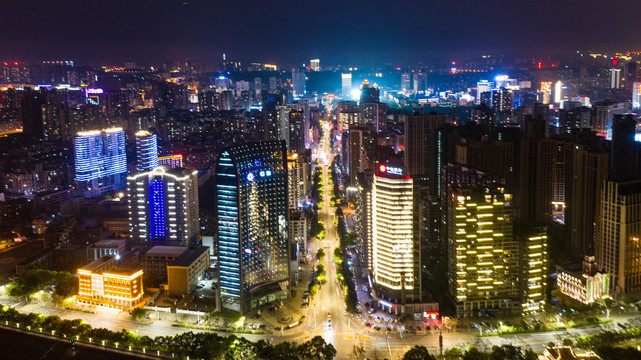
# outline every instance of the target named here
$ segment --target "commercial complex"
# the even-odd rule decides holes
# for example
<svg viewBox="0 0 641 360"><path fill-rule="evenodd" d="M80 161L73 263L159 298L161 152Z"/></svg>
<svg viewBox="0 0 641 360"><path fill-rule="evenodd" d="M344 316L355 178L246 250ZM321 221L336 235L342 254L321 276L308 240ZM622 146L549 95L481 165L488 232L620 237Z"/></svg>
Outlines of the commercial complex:
<svg viewBox="0 0 641 360"><path fill-rule="evenodd" d="M167 166L163 166L128 177L130 232L131 239L140 244L163 245L187 245L198 240L200 232L199 223L198 184L196 172L180 168L171 169Z"/></svg>
<svg viewBox="0 0 641 360"><path fill-rule="evenodd" d="M127 162L125 144L125 134L122 128L111 128L102 130L80 132L74 139L75 169L75 178L77 185L86 197L97 197L111 191L117 190L124 187L127 170Z"/></svg>
<svg viewBox="0 0 641 360"><path fill-rule="evenodd" d="M215 172L218 227L218 238L217 245L219 256L220 290L224 308L245 313L265 303L288 297L290 253L288 230L287 163L285 141L269 141L236 146L223 150L220 154Z"/></svg>

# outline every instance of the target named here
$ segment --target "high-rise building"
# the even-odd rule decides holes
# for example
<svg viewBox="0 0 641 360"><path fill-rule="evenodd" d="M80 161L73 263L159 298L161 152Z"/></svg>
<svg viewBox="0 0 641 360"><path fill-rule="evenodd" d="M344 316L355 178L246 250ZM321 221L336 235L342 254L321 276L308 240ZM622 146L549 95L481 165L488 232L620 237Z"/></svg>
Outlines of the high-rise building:
<svg viewBox="0 0 641 360"><path fill-rule="evenodd" d="M621 86L621 70L619 69L610 69L610 88L615 89L619 89Z"/></svg>
<svg viewBox="0 0 641 360"><path fill-rule="evenodd" d="M369 125L373 127L377 133L386 130L387 126L387 108L386 104L378 102L373 103L362 103L359 105L360 111L360 115L359 120L361 125Z"/></svg>
<svg viewBox="0 0 641 360"><path fill-rule="evenodd" d="M128 177L130 232L131 239L138 244L155 245L185 246L197 242L200 233L199 229L199 208L197 172L187 170L183 168L171 168L167 166L162 166Z"/></svg>
<svg viewBox="0 0 641 360"><path fill-rule="evenodd" d="M356 213L356 221L355 226L357 235L356 246L362 258L361 263L363 267L369 269L371 264L371 253L372 215L371 217L373 172L370 170L356 174L356 183L357 193L355 201Z"/></svg>
<svg viewBox="0 0 641 360"><path fill-rule="evenodd" d="M402 73L401 76L401 90L403 91L407 91L411 90L411 77L410 73Z"/></svg>
<svg viewBox="0 0 641 360"><path fill-rule="evenodd" d="M632 110L641 110L641 82L634 82L632 88Z"/></svg>
<svg viewBox="0 0 641 360"><path fill-rule="evenodd" d="M289 130L288 135L286 138L288 151L299 154L306 150L305 135L305 122L304 113L300 111L291 110L286 116L288 117L288 128Z"/></svg>
<svg viewBox="0 0 641 360"><path fill-rule="evenodd" d="M364 80L361 87L360 100L359 102L361 105L367 103L378 103L380 100L380 91L379 87L375 85L371 86L368 80Z"/></svg>
<svg viewBox="0 0 641 360"><path fill-rule="evenodd" d="M304 70L300 69L292 69L292 74L293 96L296 97L301 97L305 96L306 92L306 79Z"/></svg>
<svg viewBox="0 0 641 360"><path fill-rule="evenodd" d="M303 179L302 168L300 162L304 159L297 153L291 153L287 152L288 192L288 205L290 209L298 209L301 201L306 194L303 191L303 185L302 187Z"/></svg>
<svg viewBox="0 0 641 360"><path fill-rule="evenodd" d="M492 89L494 85L494 83L486 80L482 80L477 83L477 92L475 101L476 99L476 104L481 104L481 94L491 92Z"/></svg>
<svg viewBox="0 0 641 360"><path fill-rule="evenodd" d="M75 155L75 180L80 190L84 192L84 197L96 197L111 191L117 190L124 187L127 170L127 164L125 144L125 134L122 128L109 128L109 129L81 132L74 139Z"/></svg>
<svg viewBox="0 0 641 360"><path fill-rule="evenodd" d="M420 302L421 298L420 243L415 233L414 204L414 185L412 179L405 175L402 168L380 165L378 172L374 175L371 196L371 215L372 219L370 267L376 294L380 305L385 311L400 313L404 313L403 307L408 303Z"/></svg>
<svg viewBox="0 0 641 360"><path fill-rule="evenodd" d="M542 312L545 304L547 289L548 259L549 260L548 252L547 227L541 224L519 221L514 223L514 235L519 247L519 269L518 276L520 288L519 292L522 309L522 313Z"/></svg>
<svg viewBox="0 0 641 360"><path fill-rule="evenodd" d="M639 143L635 141L636 127L637 123L632 115L615 115L613 119L612 128L612 136L610 156L610 178L616 180L636 178L639 174L639 164L638 160L639 148Z"/></svg>
<svg viewBox="0 0 641 360"><path fill-rule="evenodd" d="M235 311L246 313L267 302L288 298L291 249L289 245L288 226L287 163L285 141L271 141L240 145L225 149L219 155L215 173L218 231L217 247L219 252L220 288L223 307Z"/></svg>
<svg viewBox="0 0 641 360"><path fill-rule="evenodd" d="M417 72L415 73L414 74L414 78L413 89L415 93L425 93L427 90L427 73Z"/></svg>
<svg viewBox="0 0 641 360"><path fill-rule="evenodd" d="M602 145L577 143L570 148L572 155L568 170L572 172L567 175L568 191L566 196L564 220L569 241L570 251L576 255L594 253L595 245L595 223L601 207L600 195L604 181L608 179L609 163L609 153L605 145L608 141L603 140Z"/></svg>
<svg viewBox="0 0 641 360"><path fill-rule="evenodd" d="M608 138L610 138L614 116L626 113L626 104L622 102L618 103L616 102L604 101L602 102L594 102L592 108L592 130Z"/></svg>
<svg viewBox="0 0 641 360"><path fill-rule="evenodd" d="M157 136L148 131L144 131L139 131L135 134L136 138L136 149L137 171L140 172L150 170L159 166L158 157Z"/></svg>
<svg viewBox="0 0 641 360"><path fill-rule="evenodd" d="M441 159L440 152L442 147L441 138L437 130L447 122L447 115L441 114L416 114L408 116L405 121L405 133L406 139L404 157L404 166L409 174L412 178L421 177L427 178L431 193L438 194L437 185L440 179L441 163Z"/></svg>
<svg viewBox="0 0 641 360"><path fill-rule="evenodd" d="M601 210L598 221L599 225L597 237L596 257L597 263L604 272L612 276L612 289L618 293L638 293L641 289L641 180L606 181L601 194Z"/></svg>
<svg viewBox="0 0 641 360"><path fill-rule="evenodd" d="M476 188L465 186L453 188L450 192L447 219L449 228L448 251L448 273L450 294L456 305L456 314L460 317L476 316L493 313L512 313L522 311L519 305L518 260L519 247L513 236L513 226L512 219L513 207L511 194L506 194L501 187Z"/></svg>
<svg viewBox="0 0 641 360"><path fill-rule="evenodd" d="M350 73L342 73L341 76L342 93L342 97L345 99L351 99L352 95L352 74Z"/></svg>
<svg viewBox="0 0 641 360"><path fill-rule="evenodd" d="M313 59L311 60L310 61L310 69L313 71L320 71L320 60L318 59Z"/></svg>

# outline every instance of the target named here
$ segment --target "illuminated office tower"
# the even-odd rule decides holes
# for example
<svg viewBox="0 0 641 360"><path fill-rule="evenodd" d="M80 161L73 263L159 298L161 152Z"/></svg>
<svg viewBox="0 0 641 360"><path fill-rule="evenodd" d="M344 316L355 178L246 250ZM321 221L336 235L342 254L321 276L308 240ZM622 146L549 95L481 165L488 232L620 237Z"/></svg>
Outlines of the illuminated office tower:
<svg viewBox="0 0 641 360"><path fill-rule="evenodd" d="M305 81L306 83L305 72L301 69L292 69L292 75L293 97L299 97L299 98L304 96L306 92L306 86Z"/></svg>
<svg viewBox="0 0 641 360"><path fill-rule="evenodd" d="M519 245L513 238L512 212L513 214L512 194L505 194L503 188L459 186L454 185L449 193L447 221L449 227L448 236L448 275L450 295L456 304L457 317L467 317L493 313L520 313L521 309L519 305L518 260Z"/></svg>
<svg viewBox="0 0 641 360"><path fill-rule="evenodd" d="M310 67L312 71L320 71L320 60L318 59L313 59L311 60L310 61Z"/></svg>
<svg viewBox="0 0 641 360"><path fill-rule="evenodd" d="M410 177L405 175L402 168L380 165L378 172L374 175L371 193L371 215L372 219L370 267L372 274L376 295L379 300L379 304L384 310L398 314L404 312L404 305L415 302L419 302L421 298L420 265L420 242L414 232L414 188L413 181Z"/></svg>
<svg viewBox="0 0 641 360"><path fill-rule="evenodd" d="M289 283L290 248L288 238L288 198L286 145L284 141L270 141L240 145L224 149L219 155L215 173L218 231L217 246L219 253L219 287L223 308L244 313L248 312L268 302L279 301L288 297Z"/></svg>
<svg viewBox="0 0 641 360"><path fill-rule="evenodd" d="M140 172L150 170L159 166L158 157L157 136L147 131L139 131L135 134L136 138L137 171Z"/></svg>
<svg viewBox="0 0 641 360"><path fill-rule="evenodd" d="M350 73L343 73L341 75L342 93L342 97L345 99L350 99L352 95L352 74Z"/></svg>
<svg viewBox="0 0 641 360"><path fill-rule="evenodd" d="M632 110L641 110L641 82L635 82L633 83L632 92Z"/></svg>
<svg viewBox="0 0 641 360"><path fill-rule="evenodd" d="M612 276L612 290L618 293L636 293L641 292L641 179L616 181L612 180L606 181L601 194L601 211L597 221L598 225L598 232L596 236L596 260L602 271Z"/></svg>
<svg viewBox="0 0 641 360"><path fill-rule="evenodd" d="M125 134L122 128L109 128L109 129L81 132L74 138L75 158L75 179L78 187L83 193L85 197L98 197L108 192L117 190L125 186L125 182L127 170L127 164L125 144Z"/></svg>
<svg viewBox="0 0 641 360"><path fill-rule="evenodd" d="M179 168L171 168L167 166L162 166L151 170L128 177L130 232L131 239L138 244L159 245L186 246L199 240L199 208L197 172Z"/></svg>
<svg viewBox="0 0 641 360"><path fill-rule="evenodd" d="M175 155L171 155L159 157L159 164L160 166L167 165L173 168L178 168L183 167L183 155L181 154L173 154Z"/></svg>

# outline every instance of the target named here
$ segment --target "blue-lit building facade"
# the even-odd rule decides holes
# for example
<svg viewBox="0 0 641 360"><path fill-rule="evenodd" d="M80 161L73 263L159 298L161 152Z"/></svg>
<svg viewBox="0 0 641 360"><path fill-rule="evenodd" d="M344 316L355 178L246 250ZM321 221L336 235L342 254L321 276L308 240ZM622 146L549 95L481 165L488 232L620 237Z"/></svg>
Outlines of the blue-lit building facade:
<svg viewBox="0 0 641 360"><path fill-rule="evenodd" d="M138 132L135 134L136 138L136 171L141 172L153 169L159 166L157 139L156 135L144 130Z"/></svg>
<svg viewBox="0 0 641 360"><path fill-rule="evenodd" d="M163 166L128 177L128 183L130 230L130 237L136 244L151 245L187 246L199 242L199 212L197 172L181 168L171 168L167 166Z"/></svg>
<svg viewBox="0 0 641 360"><path fill-rule="evenodd" d="M215 174L216 184L216 208L218 220L218 233L217 246L219 257L220 287L222 306L230 310L246 313L266 303L287 298L289 285L290 248L288 238L288 220L287 163L286 146L284 141L270 141L236 146L223 150L219 156Z"/></svg>
<svg viewBox="0 0 641 360"><path fill-rule="evenodd" d="M127 173L127 163L125 143L125 134L122 128L108 128L110 129L81 132L74 138L75 168L75 180L78 188L85 197L98 197L106 193L120 189L124 187Z"/></svg>

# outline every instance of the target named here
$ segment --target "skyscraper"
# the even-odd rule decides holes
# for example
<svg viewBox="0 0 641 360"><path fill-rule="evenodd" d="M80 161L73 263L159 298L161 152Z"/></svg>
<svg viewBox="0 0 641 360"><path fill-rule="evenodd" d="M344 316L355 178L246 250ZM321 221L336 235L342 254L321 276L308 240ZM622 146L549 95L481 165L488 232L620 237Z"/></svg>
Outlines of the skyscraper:
<svg viewBox="0 0 641 360"><path fill-rule="evenodd" d="M361 125L368 125L373 127L377 133L386 130L387 126L387 105L383 103L379 102L373 103L363 103L359 105L360 111L359 121Z"/></svg>
<svg viewBox="0 0 641 360"><path fill-rule="evenodd" d="M408 303L419 302L421 298L420 251L420 242L415 234L414 219L414 187L412 179L405 175L402 168L380 165L378 171L374 176L371 194L371 213L372 221L370 267L377 297L382 308L389 312L404 313L403 307Z"/></svg>
<svg viewBox="0 0 641 360"><path fill-rule="evenodd" d="M350 73L344 73L342 74L341 75L341 81L342 97L345 99L351 99L352 93L352 74Z"/></svg>
<svg viewBox="0 0 641 360"><path fill-rule="evenodd" d="M639 143L635 141L636 125L638 124L632 115L615 115L612 124L612 136L610 156L610 178L615 180L630 179L638 176L639 170L638 156L639 150Z"/></svg>
<svg viewBox="0 0 641 360"><path fill-rule="evenodd" d="M606 181L601 194L601 212L598 220L599 226L599 232L597 238L596 258L599 265L604 272L609 273L612 277L611 283L614 291L621 293L638 293L641 289L641 179L622 181Z"/></svg>
<svg viewBox="0 0 641 360"><path fill-rule="evenodd" d="M632 88L632 110L641 110L641 82L634 82Z"/></svg>
<svg viewBox="0 0 641 360"><path fill-rule="evenodd" d="M453 187L450 193L447 218L449 228L448 235L448 273L450 294L456 305L458 317L477 316L483 314L520 312L519 300L518 269L518 244L513 238L512 215L513 211L512 196L499 187L476 188L467 186Z"/></svg>
<svg viewBox="0 0 641 360"><path fill-rule="evenodd" d="M371 86L368 80L364 80L361 87L360 102L359 100L360 105L367 103L378 103L380 100L380 91L379 87L375 85Z"/></svg>
<svg viewBox="0 0 641 360"><path fill-rule="evenodd" d="M414 74L414 80L413 89L415 93L424 93L427 89L427 73L417 72L415 73Z"/></svg>
<svg viewBox="0 0 641 360"><path fill-rule="evenodd" d="M290 248L288 241L287 156L284 141L270 141L235 146L223 150L218 158L215 172L218 227L218 240L220 275L220 289L223 307L243 313L250 311L267 302L288 298L289 280Z"/></svg>
<svg viewBox="0 0 641 360"><path fill-rule="evenodd" d="M610 88L615 89L616 89L620 88L621 80L621 70L619 69L610 69Z"/></svg>
<svg viewBox="0 0 641 360"><path fill-rule="evenodd" d="M411 80L410 73L402 73L401 76L401 90L403 91L407 91L411 89Z"/></svg>
<svg viewBox="0 0 641 360"><path fill-rule="evenodd" d="M130 232L132 240L139 244L185 246L198 241L199 229L199 208L197 172L187 170L183 168L171 168L167 166L162 166L128 177Z"/></svg>
<svg viewBox="0 0 641 360"><path fill-rule="evenodd" d="M122 128L109 128L109 129L81 132L74 139L75 155L75 179L79 189L83 192L85 197L95 197L124 187L127 170L127 164L125 144L125 134Z"/></svg>
<svg viewBox="0 0 641 360"><path fill-rule="evenodd" d="M150 170L159 166L158 157L157 136L147 131L141 130L136 133L136 149L137 171L140 172Z"/></svg>
<svg viewBox="0 0 641 360"><path fill-rule="evenodd" d="M296 97L303 97L306 93L306 83L305 72L301 69L292 69L292 74L293 96Z"/></svg>
<svg viewBox="0 0 641 360"><path fill-rule="evenodd" d="M419 177L424 177L428 179L431 194L438 194L437 185L440 178L441 160L440 153L442 145L437 130L447 122L447 115L441 114L417 114L408 116L405 121L405 131L406 137L404 165L409 175L414 178Z"/></svg>

